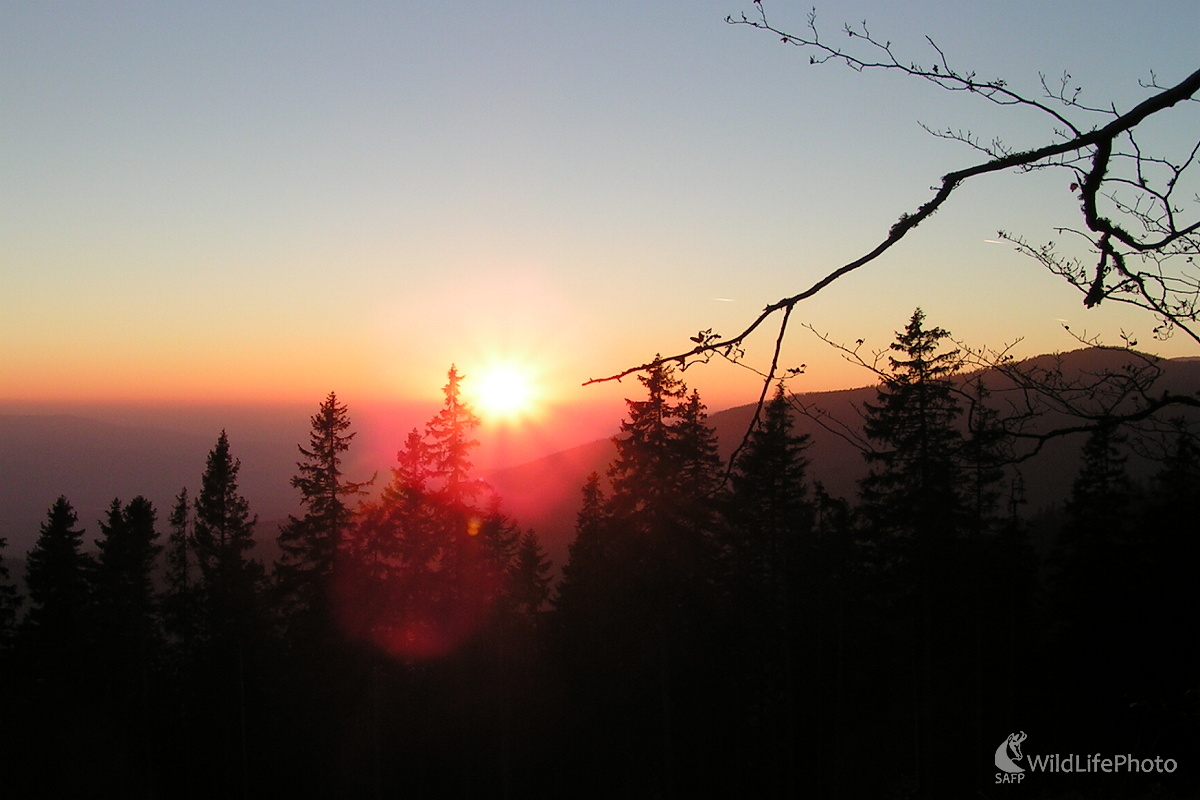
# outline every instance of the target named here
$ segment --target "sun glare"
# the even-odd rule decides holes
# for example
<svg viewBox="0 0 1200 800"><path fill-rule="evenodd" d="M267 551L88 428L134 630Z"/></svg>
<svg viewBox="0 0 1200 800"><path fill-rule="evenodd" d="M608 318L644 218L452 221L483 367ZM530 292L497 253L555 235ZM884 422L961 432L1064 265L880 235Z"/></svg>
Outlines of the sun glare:
<svg viewBox="0 0 1200 800"><path fill-rule="evenodd" d="M513 420L530 415L536 405L537 395L533 380L528 370L512 363L497 363L483 369L473 381L468 378L468 383L474 383L474 403L482 415L494 420Z"/></svg>

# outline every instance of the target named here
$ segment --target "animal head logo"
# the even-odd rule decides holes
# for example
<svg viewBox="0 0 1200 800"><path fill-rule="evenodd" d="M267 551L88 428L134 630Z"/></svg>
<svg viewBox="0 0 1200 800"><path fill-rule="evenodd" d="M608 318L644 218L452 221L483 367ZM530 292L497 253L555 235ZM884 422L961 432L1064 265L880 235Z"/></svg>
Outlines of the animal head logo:
<svg viewBox="0 0 1200 800"><path fill-rule="evenodd" d="M1011 734L1000 744L995 753L995 764L997 768L1008 773L1023 773L1025 769L1015 763L1023 758L1020 746L1027 736L1023 731ZM1008 755L1011 750L1012 756Z"/></svg>

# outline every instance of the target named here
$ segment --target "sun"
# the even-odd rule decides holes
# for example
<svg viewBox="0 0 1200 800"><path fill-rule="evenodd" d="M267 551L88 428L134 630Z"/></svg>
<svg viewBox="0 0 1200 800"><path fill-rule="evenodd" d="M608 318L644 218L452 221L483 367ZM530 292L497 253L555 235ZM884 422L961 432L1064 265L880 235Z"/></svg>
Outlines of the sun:
<svg viewBox="0 0 1200 800"><path fill-rule="evenodd" d="M490 419L512 421L531 415L536 407L538 394L534 380L529 370L515 363L497 362L483 368L475 379L469 382L474 384L473 395L475 405L481 414Z"/></svg>

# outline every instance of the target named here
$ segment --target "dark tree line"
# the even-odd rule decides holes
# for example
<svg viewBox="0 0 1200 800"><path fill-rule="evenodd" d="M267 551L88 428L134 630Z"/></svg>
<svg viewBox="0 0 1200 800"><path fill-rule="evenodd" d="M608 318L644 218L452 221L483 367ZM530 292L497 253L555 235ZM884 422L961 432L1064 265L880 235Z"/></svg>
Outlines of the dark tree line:
<svg viewBox="0 0 1200 800"><path fill-rule="evenodd" d="M386 796L406 787L420 794L442 782L491 794L517 771L535 653L550 586L549 565L537 536L503 514L498 496L471 474L472 432L479 422L460 394L460 375L451 368L444 409L421 431L412 431L379 498L363 500L372 481L353 482L342 473L342 459L353 438L348 410L332 392L320 405L292 481L303 507L278 530L279 560L268 569L254 554L257 519L239 488L240 465L223 430L206 460L197 493L182 488L160 533L157 512L145 497L112 501L91 548L67 497L54 502L28 559L23 598L0 559L4 781L22 797L107 794L145 797ZM477 752L479 765L463 770L459 747Z"/></svg>
<svg viewBox="0 0 1200 800"><path fill-rule="evenodd" d="M1192 752L1198 742L1200 663L1194 652L1199 554L1189 512L1199 495L1195 437L1180 425L1152 482L1140 487L1128 475L1117 421L1092 424L1072 491L1052 514L1026 520L1021 475L1012 468L1012 434L983 381L954 381L964 361L943 329L928 326L919 309L894 341L875 400L864 407L863 433L868 471L852 501L831 497L812 476L782 388L765 405L724 486L697 396L689 395L662 358L640 375L649 399L631 402L607 479L590 477L556 605L558 643L569 667L572 711L584 722L559 758L598 787L592 795L915 796L990 795L995 789L991 753L1009 730L1038 730L1044 752ZM1127 796L1160 792L1162 781L1084 780L1072 790ZM1040 786L1050 796L1072 789L1069 780L1050 776ZM1167 784L1182 795L1195 789L1195 772Z"/></svg>
<svg viewBox="0 0 1200 800"><path fill-rule="evenodd" d="M896 338L876 398L864 408L869 470L854 498L831 497L816 479L784 388L778 387L726 476L701 398L662 360L641 376L645 397L629 401L611 465L585 482L573 542L556 591L538 537L507 516L492 489L471 474L476 418L461 396L461 376L451 368L442 411L408 437L376 495L341 470L354 436L348 410L332 392L320 405L293 481L303 508L278 530L279 558L269 571L254 555L254 517L238 486L239 464L223 431L209 455L196 494L181 490L160 533L157 512L145 498L112 501L92 548L67 498L54 502L28 559L23 598L0 560L4 779L17 796L271 797L683 797L690 796L947 797L995 795L992 751L1011 731L1026 730L1037 752L1127 752L1178 758L1182 768L1166 782L1041 778L1045 797L1068 791L1130 796L1194 792L1200 669L1193 644L1197 617L1195 503L1200 494L1200 448L1181 424L1153 481L1141 487L1128 476L1120 425L1097 425L1089 435L1072 491L1052 516L1028 520L1000 421L979 381L964 394L952 380L962 360L918 310Z"/></svg>

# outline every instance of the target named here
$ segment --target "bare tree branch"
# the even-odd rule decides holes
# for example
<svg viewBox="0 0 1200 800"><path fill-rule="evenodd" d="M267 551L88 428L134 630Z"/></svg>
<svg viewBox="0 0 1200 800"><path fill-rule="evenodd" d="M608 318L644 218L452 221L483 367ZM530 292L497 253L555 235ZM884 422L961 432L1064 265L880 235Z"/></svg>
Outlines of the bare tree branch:
<svg viewBox="0 0 1200 800"><path fill-rule="evenodd" d="M1044 98L1032 98L1015 91L1002 79L984 80L952 67L944 51L931 39L926 40L936 58L927 66L899 60L890 41L877 40L864 23L843 28L852 45L862 45L862 54L828 44L818 32L815 12L808 14L808 33L798 36L773 27L759 1L755 0L756 16L727 17L727 22L770 32L789 45L813 50L809 63L839 62L859 72L876 69L893 71L930 82L945 90L971 93L999 106L1025 106L1046 115L1055 127L1056 142L1014 152L996 139L987 145L969 132L931 131L935 136L961 141L987 156L985 160L942 176L932 198L908 214L904 212L879 243L859 257L835 269L800 292L767 305L745 328L731 337L707 336L692 348L661 359L686 366L716 353L737 358L749 337L774 315L785 314L835 281L879 258L940 208L966 180L994 173L1061 167L1074 172L1085 230L1074 232L1086 238L1098 260L1090 271L1075 259L1057 254L1052 243L1037 248L1019 237L1000 234L1082 291L1088 307L1109 299L1148 309L1161 320L1154 333L1164 338L1177 328L1200 343L1200 274L1195 267L1195 256L1200 254L1200 219L1184 223L1174 195L1187 168L1196 166L1200 140L1181 162L1142 154L1134 134L1136 128L1155 115L1194 98L1200 90L1200 69L1169 88L1161 86L1156 75L1142 85L1156 92L1128 111L1085 105L1067 73L1055 89L1040 75ZM1141 234L1109 217L1101 208L1102 199L1143 229ZM584 384L616 380L651 367L657 362L648 362ZM1068 112L1108 117L1104 125L1073 120ZM1132 176L1114 173L1114 164L1129 162L1134 167ZM1129 201L1116 194L1116 189L1135 190L1137 198ZM1151 170L1165 171L1166 177L1156 183L1148 177ZM775 379L775 363L766 374L766 386ZM1172 267L1178 257L1184 260L1183 268Z"/></svg>
<svg viewBox="0 0 1200 800"><path fill-rule="evenodd" d="M975 348L956 340L955 344L963 358L949 388L962 401L968 431L976 430L974 421L990 410L991 422L1006 440L1004 465L1017 465L1037 455L1051 441L1109 426L1121 425L1136 435L1133 442L1151 448L1167 437L1178 436L1179 419L1164 420L1166 410L1200 409L1200 394L1183 394L1161 386L1165 370L1162 359L1124 347L1105 346L1093 337L1071 333L1086 348L1120 355L1124 362L1114 367L1112 358L1100 359L1103 366L1088 370L1068 367L1064 354L1017 361L1012 354L1018 341L997 349ZM860 419L840 419L802 395L792 394L788 402L800 414L865 454L875 450L861 429L862 411L852 404ZM895 381L892 372L883 365L887 350L862 353L862 339L849 347L806 325L820 341L838 351L846 360L873 374L883 386Z"/></svg>
<svg viewBox="0 0 1200 800"><path fill-rule="evenodd" d="M974 375L986 381L990 402L1001 406L997 420L1005 434L1024 446L1012 455L1011 462L1016 463L1032 458L1050 441L1075 434L1090 432L1102 426L1123 425L1145 435L1161 435L1165 429L1159 424L1166 409L1200 409L1200 395L1179 393L1160 386L1164 372L1162 359L1124 347L1105 346L1092 336L1073 334L1078 341L1092 349L1121 354L1125 362L1117 368L1107 367L1096 370L1070 371L1064 368L1063 357L1057 356L1021 361L1012 358L1007 347L1001 350L974 349L959 342L959 347L966 356L965 365L974 368Z"/></svg>

